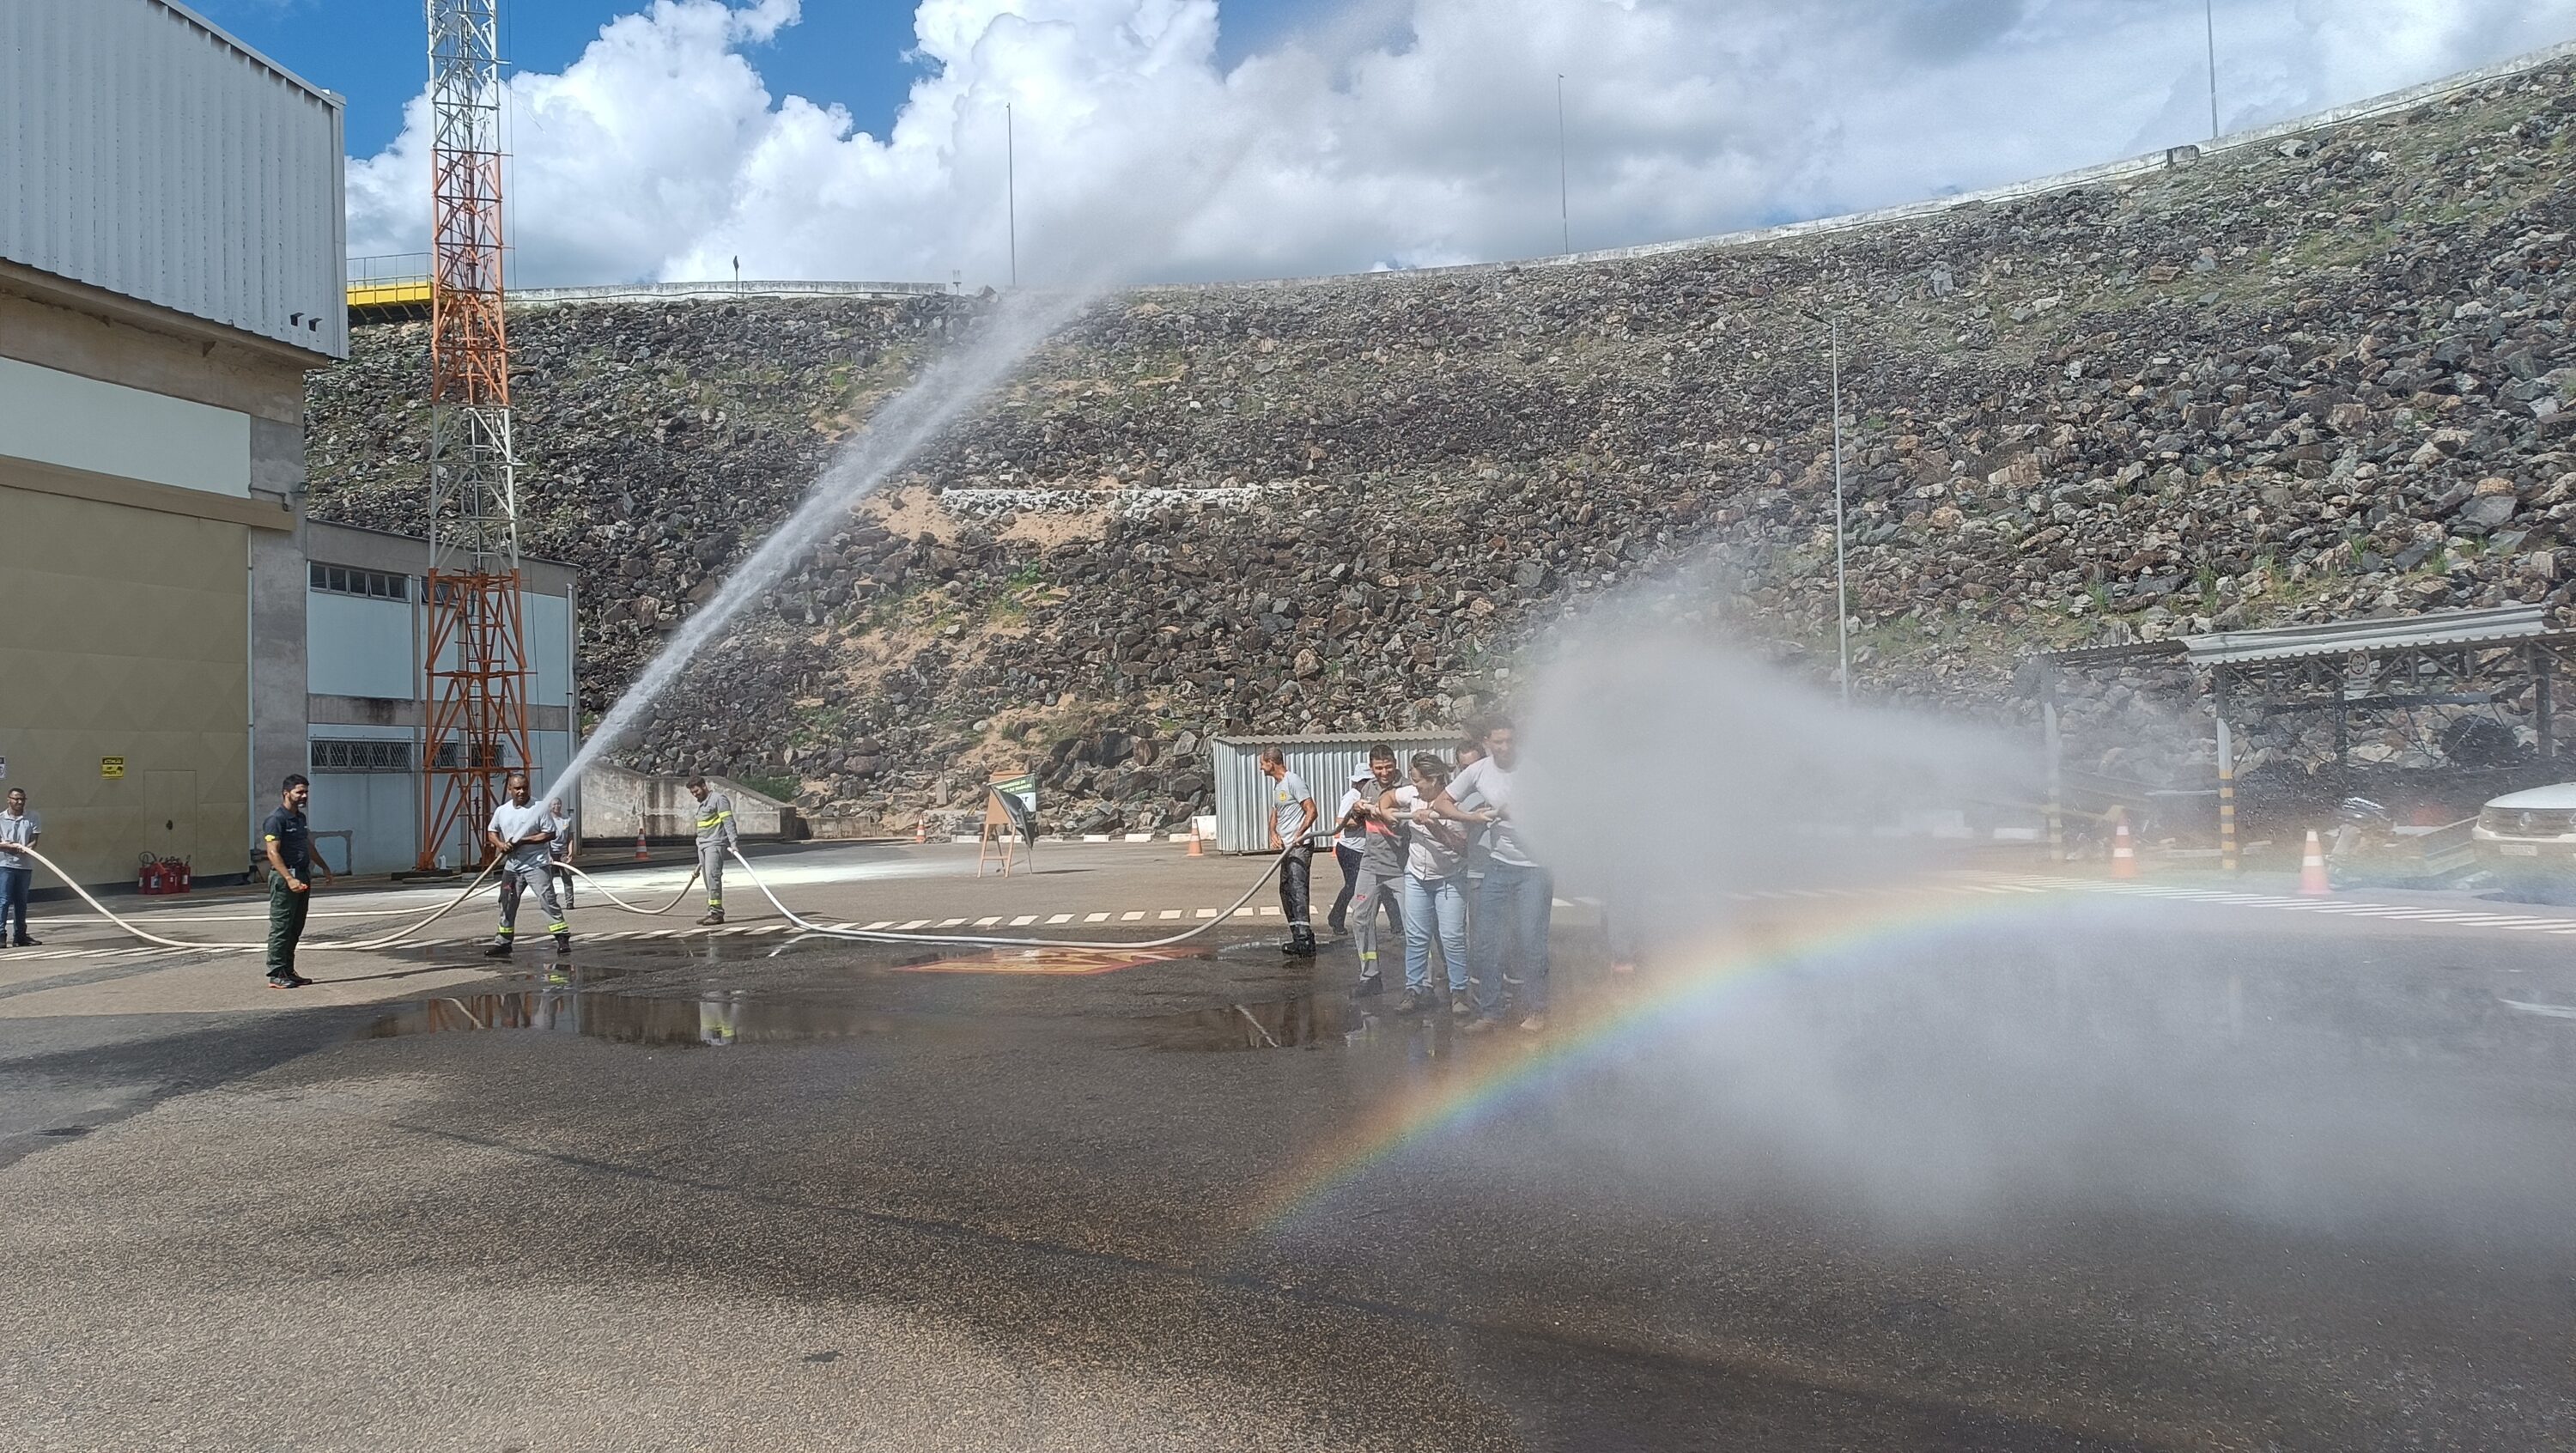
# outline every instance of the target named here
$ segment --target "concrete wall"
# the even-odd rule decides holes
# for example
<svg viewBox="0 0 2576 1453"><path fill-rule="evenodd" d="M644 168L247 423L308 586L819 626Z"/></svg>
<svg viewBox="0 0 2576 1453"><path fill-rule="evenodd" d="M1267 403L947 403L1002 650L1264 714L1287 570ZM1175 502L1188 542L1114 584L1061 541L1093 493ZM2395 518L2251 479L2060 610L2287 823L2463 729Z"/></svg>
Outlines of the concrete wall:
<svg viewBox="0 0 2576 1453"><path fill-rule="evenodd" d="M698 805L680 777L651 777L624 768L603 765L586 768L580 786L582 840L594 850L608 850L641 834L653 839L694 837ZM802 837L801 825L792 806L725 778L710 776L709 787L727 793L734 802L737 833L747 838Z"/></svg>
<svg viewBox="0 0 2576 1453"><path fill-rule="evenodd" d="M189 857L202 877L243 872L257 819L273 798L277 779L304 764L302 569L293 496L301 488L303 371L320 357L0 263L0 541L9 553L0 585L0 751L47 821L47 850L85 883L131 883L139 853ZM124 757L123 778L102 777L100 758Z"/></svg>
<svg viewBox="0 0 2576 1453"><path fill-rule="evenodd" d="M83 883L131 882L138 853L190 858L203 875L242 872L249 844L247 527L14 488L10 462L0 458L0 505L9 562L0 574L0 749L7 762L7 786L24 788L46 822L42 849ZM103 758L122 759L122 776L103 775Z"/></svg>

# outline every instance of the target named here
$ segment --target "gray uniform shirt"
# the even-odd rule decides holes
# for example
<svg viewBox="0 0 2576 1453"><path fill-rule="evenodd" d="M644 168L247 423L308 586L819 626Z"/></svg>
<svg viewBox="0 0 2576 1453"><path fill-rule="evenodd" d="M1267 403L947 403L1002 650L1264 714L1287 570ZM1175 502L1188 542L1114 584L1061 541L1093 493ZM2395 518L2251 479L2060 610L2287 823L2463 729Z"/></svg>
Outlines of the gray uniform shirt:
<svg viewBox="0 0 2576 1453"><path fill-rule="evenodd" d="M0 842L29 846L42 828L40 813L31 810L19 815L12 815L0 809ZM32 870L35 866L34 858L22 854L0 853L0 868L22 868Z"/></svg>
<svg viewBox="0 0 2576 1453"><path fill-rule="evenodd" d="M1305 837L1300 828L1307 811L1306 805L1314 800L1312 794L1297 774L1292 771L1286 773L1274 783L1273 794L1275 830L1283 846L1294 846ZM1325 825L1318 821L1317 828Z"/></svg>
<svg viewBox="0 0 2576 1453"><path fill-rule="evenodd" d="M711 789L705 799L697 805L697 815L695 820L696 844L702 848L712 845L732 847L736 840L734 806L727 794Z"/></svg>
<svg viewBox="0 0 2576 1453"><path fill-rule="evenodd" d="M532 801L524 807L505 801L497 807L486 829L511 846L507 854L511 861L544 861L549 857L550 843L522 844L519 839L537 831L556 831L556 819L545 803Z"/></svg>

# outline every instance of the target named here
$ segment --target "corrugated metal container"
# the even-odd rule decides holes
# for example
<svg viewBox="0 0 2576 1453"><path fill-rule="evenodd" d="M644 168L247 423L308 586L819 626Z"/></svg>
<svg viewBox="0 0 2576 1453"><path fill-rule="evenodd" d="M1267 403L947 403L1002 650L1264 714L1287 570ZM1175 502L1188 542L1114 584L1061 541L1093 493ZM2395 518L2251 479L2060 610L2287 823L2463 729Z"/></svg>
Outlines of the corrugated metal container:
<svg viewBox="0 0 2576 1453"><path fill-rule="evenodd" d="M1461 734L1456 731L1417 731L1388 734L1340 734L1264 737L1218 737L1211 740L1216 803L1216 848L1223 853L1268 853L1273 784L1258 770L1262 750L1273 745L1282 749L1289 769L1305 782L1318 800L1318 832L1329 834L1335 809L1354 772L1367 768L1369 748L1379 743L1394 747L1400 764L1416 752L1430 752L1448 761Z"/></svg>
<svg viewBox="0 0 2576 1453"><path fill-rule="evenodd" d="M331 357L345 357L343 101L286 72L173 0L0 0L0 258Z"/></svg>

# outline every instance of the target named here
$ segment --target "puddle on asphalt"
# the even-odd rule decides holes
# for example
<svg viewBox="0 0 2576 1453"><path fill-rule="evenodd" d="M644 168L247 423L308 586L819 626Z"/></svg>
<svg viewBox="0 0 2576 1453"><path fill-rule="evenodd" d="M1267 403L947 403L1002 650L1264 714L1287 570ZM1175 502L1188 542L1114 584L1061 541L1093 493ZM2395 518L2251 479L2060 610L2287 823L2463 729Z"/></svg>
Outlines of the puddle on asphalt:
<svg viewBox="0 0 2576 1453"><path fill-rule="evenodd" d="M1130 1021L1141 1029L1136 1041L1145 1047L1176 1051L1215 1052L1360 1046L1399 1039L1414 1051L1430 1057L1447 1054L1459 1022L1438 1006L1420 1013L1398 1016L1375 1002L1362 1003L1341 992L1324 992L1268 1001L1238 1003Z"/></svg>
<svg viewBox="0 0 2576 1453"><path fill-rule="evenodd" d="M751 997L740 991L709 992L692 998L636 995L562 985L511 991L450 995L412 1003L374 1021L360 1037L389 1038L444 1033L530 1030L650 1045L726 1046L738 1043L810 1041L937 1032L940 1027L928 1019L803 999Z"/></svg>

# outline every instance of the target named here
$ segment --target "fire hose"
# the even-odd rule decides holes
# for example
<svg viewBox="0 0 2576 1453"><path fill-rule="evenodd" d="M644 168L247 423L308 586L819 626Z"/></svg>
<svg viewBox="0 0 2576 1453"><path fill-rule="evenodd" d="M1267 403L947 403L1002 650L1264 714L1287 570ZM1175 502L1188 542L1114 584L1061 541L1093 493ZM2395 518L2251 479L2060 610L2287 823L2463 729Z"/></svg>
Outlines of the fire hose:
<svg viewBox="0 0 2576 1453"><path fill-rule="evenodd" d="M1282 850L1239 898L1213 918L1178 933L1155 939L1102 941L1014 936L934 934L888 930L871 930L815 923L791 910L772 892L737 847L729 851L753 884L780 914L809 934L873 942L932 943L978 946L1099 949L1161 948L1194 939L1234 916L1277 872L1295 847Z"/></svg>
<svg viewBox="0 0 2576 1453"><path fill-rule="evenodd" d="M1078 940L1043 937L945 934L871 930L813 922L787 907L761 878L737 846L729 852L764 898L788 921L807 934L862 941L958 944L968 946L1110 949L1165 947L1192 940L1231 918L1272 879L1293 849L1284 849L1230 906L1211 919L1178 933L1148 940ZM178 950L208 952L262 952L264 943L192 943L157 934L112 911L39 851L27 846L23 854L55 875L104 920L147 943ZM359 940L308 939L298 947L311 950L372 951L396 947L415 940L422 930L461 907L502 865L497 858L454 896L393 933ZM700 876L695 868L669 901L656 908L640 907L621 898L586 871L568 863L556 865L593 887L618 910L645 917L666 913L685 896ZM265 921L260 915L190 917L191 922ZM337 916L390 917L400 909L381 913L345 913Z"/></svg>

